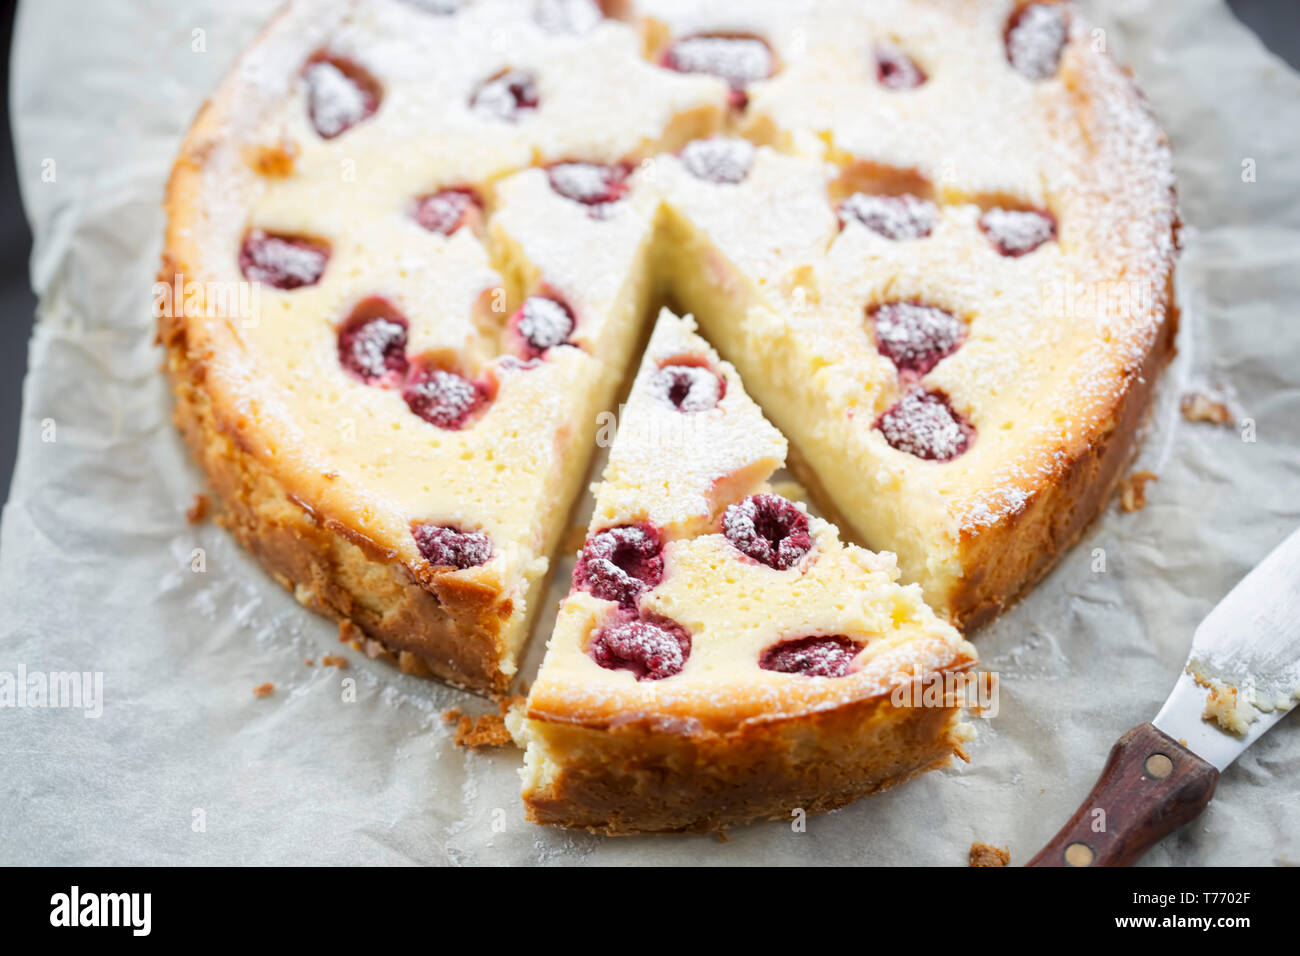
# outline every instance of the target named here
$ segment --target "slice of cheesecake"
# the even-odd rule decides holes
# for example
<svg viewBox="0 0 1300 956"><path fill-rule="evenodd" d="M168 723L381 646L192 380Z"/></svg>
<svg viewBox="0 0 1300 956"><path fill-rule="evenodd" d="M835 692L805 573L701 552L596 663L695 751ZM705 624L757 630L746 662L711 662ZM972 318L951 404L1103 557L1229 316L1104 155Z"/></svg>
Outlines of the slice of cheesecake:
<svg viewBox="0 0 1300 956"><path fill-rule="evenodd" d="M841 543L836 528L771 490L767 479L784 464L786 441L747 396L736 372L694 333L694 321L662 312L623 414L573 580L528 703L512 718L512 731L527 750L523 792L530 820L613 833L714 828L755 819L831 809L947 762L970 732L961 718L960 679L976 662L975 650L923 603L919 586L899 586L895 558Z"/></svg>

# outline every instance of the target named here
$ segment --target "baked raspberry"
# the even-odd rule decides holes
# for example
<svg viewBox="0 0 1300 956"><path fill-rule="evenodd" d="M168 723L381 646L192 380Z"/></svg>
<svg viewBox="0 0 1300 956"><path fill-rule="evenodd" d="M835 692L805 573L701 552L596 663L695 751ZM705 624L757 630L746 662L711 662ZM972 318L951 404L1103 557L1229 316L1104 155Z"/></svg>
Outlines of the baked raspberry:
<svg viewBox="0 0 1300 956"><path fill-rule="evenodd" d="M923 70L897 45L889 42L876 44L874 51L877 81L883 87L893 90L902 90L918 87L926 81L927 77Z"/></svg>
<svg viewBox="0 0 1300 956"><path fill-rule="evenodd" d="M547 349L568 343L577 323L570 308L559 300L548 296L534 295L525 299L520 308L510 319L509 326L520 341L521 348L528 359L540 357Z"/></svg>
<svg viewBox="0 0 1300 956"><path fill-rule="evenodd" d="M744 180L752 165L755 154L755 147L749 140L732 137L715 137L691 141L684 147L679 155L684 168L692 175L699 179L720 184L735 184Z"/></svg>
<svg viewBox="0 0 1300 956"><path fill-rule="evenodd" d="M650 524L641 523L611 528L595 533L588 538L574 570L573 581L576 588L588 591L598 598L617 602L628 608L634 607L640 595L658 585L663 577L664 566L660 535Z"/></svg>
<svg viewBox="0 0 1300 956"><path fill-rule="evenodd" d="M1067 14L1061 5L1037 3L1022 7L1009 19L1005 35L1006 56L1012 67L1031 80L1041 80L1056 75L1060 58L1068 36Z"/></svg>
<svg viewBox="0 0 1300 956"><path fill-rule="evenodd" d="M403 398L413 413L437 427L449 430L462 429L488 400L484 387L454 372L438 368L416 366L411 373L403 389Z"/></svg>
<svg viewBox="0 0 1300 956"><path fill-rule="evenodd" d="M418 224L427 230L445 236L450 236L465 225L476 231L481 223L483 207L475 191L466 187L453 187L419 198L414 215Z"/></svg>
<svg viewBox="0 0 1300 956"><path fill-rule="evenodd" d="M843 636L815 636L786 640L767 648L760 657L759 666L765 670L815 677L841 677L847 674L853 659L861 649L860 645Z"/></svg>
<svg viewBox="0 0 1300 956"><path fill-rule="evenodd" d="M684 413L694 413L707 411L717 406L725 394L726 381L706 366L682 363L662 366L650 379L650 388L658 398Z"/></svg>
<svg viewBox="0 0 1300 956"><path fill-rule="evenodd" d="M845 225L854 220L890 240L908 240L928 237L937 223L939 209L935 203L907 194L897 196L877 195L858 192L841 201L838 211L840 222Z"/></svg>
<svg viewBox="0 0 1300 956"><path fill-rule="evenodd" d="M364 383L376 385L394 384L405 379L408 364L405 352L408 332L408 321L393 305L383 298L371 297L358 304L338 332L338 351L340 363L347 372Z"/></svg>
<svg viewBox="0 0 1300 956"><path fill-rule="evenodd" d="M333 139L378 111L382 90L377 80L355 62L339 57L319 55L309 62L303 74L307 89L307 103L309 116L316 131L323 139Z"/></svg>
<svg viewBox="0 0 1300 956"><path fill-rule="evenodd" d="M938 362L958 348L965 338L966 324L950 313L937 307L910 302L890 302L873 307L867 312L873 324L877 349L896 366L900 373L913 377L919 377L929 372Z"/></svg>
<svg viewBox="0 0 1300 956"><path fill-rule="evenodd" d="M788 500L778 495L764 493L751 496L729 507L723 515L723 533L736 549L751 558L778 570L786 570L797 564L811 549L813 544L807 515Z"/></svg>
<svg viewBox="0 0 1300 956"><path fill-rule="evenodd" d="M548 170L548 181L552 189L561 196L590 207L593 214L601 215L607 206L622 199L629 191L628 179L629 169L622 165L605 165L582 162L566 162L551 166Z"/></svg>
<svg viewBox="0 0 1300 956"><path fill-rule="evenodd" d="M592 0L537 0L534 10L534 19L540 27L548 32L558 34L583 34L594 28L603 18L601 8Z"/></svg>
<svg viewBox="0 0 1300 956"><path fill-rule="evenodd" d="M1027 211L995 208L987 210L980 218L979 227L1002 256L1018 257L1033 251L1043 244L1056 238L1056 221L1051 215L1036 211Z"/></svg>
<svg viewBox="0 0 1300 956"><path fill-rule="evenodd" d="M247 234L240 248L239 261L241 271L245 278L280 289L288 290L315 284L323 274L330 252L326 245L303 238L279 235L269 235L258 229Z"/></svg>
<svg viewBox="0 0 1300 956"><path fill-rule="evenodd" d="M413 523L412 533L421 554L432 566L464 569L485 564L492 557L492 545L487 535L481 532L466 532L452 527L428 523Z"/></svg>
<svg viewBox="0 0 1300 956"><path fill-rule="evenodd" d="M907 393L879 418L875 426L893 448L926 460L945 461L958 457L968 449L974 437L974 429L960 414L953 410L947 397L939 392L917 389Z"/></svg>
<svg viewBox="0 0 1300 956"><path fill-rule="evenodd" d="M539 95L534 77L528 72L517 70L506 70L484 81L471 96L470 109L484 118L510 122L516 122L539 107Z"/></svg>
<svg viewBox="0 0 1300 956"><path fill-rule="evenodd" d="M771 50L765 42L757 37L730 35L698 35L679 40L668 47L661 57L659 65L672 70L687 73L704 73L724 79L731 88L730 103L737 108L743 108L747 103L746 86L751 82L769 77L773 74L774 62Z"/></svg>
<svg viewBox="0 0 1300 956"><path fill-rule="evenodd" d="M671 677L681 672L691 652L691 636L682 628L670 620L624 620L605 626L596 632L589 645L588 652L598 665L606 669L632 671L637 680L659 680Z"/></svg>

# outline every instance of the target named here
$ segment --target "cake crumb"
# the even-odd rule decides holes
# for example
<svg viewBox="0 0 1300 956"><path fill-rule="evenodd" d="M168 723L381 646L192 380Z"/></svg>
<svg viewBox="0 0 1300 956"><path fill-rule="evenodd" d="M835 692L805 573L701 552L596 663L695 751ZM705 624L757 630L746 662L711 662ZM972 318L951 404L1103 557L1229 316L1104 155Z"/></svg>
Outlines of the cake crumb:
<svg viewBox="0 0 1300 956"><path fill-rule="evenodd" d="M265 698L271 696L274 692L274 683L267 682L262 684L258 685L253 688L253 695L259 699Z"/></svg>
<svg viewBox="0 0 1300 956"><path fill-rule="evenodd" d="M501 700L498 713L473 716L466 714L457 707L450 708L442 713L444 721L457 724L454 737L454 745L473 750L501 747L510 744L513 739L505 724L506 716L511 707L521 704L524 698L517 696Z"/></svg>
<svg viewBox="0 0 1300 956"><path fill-rule="evenodd" d="M311 667L316 665L314 660L310 658L304 658L303 662L305 666Z"/></svg>
<svg viewBox="0 0 1300 956"><path fill-rule="evenodd" d="M1210 423L1219 426L1231 426L1233 419L1232 413L1226 403L1201 392L1191 392L1183 395L1180 401L1180 409L1185 421Z"/></svg>
<svg viewBox="0 0 1300 956"><path fill-rule="evenodd" d="M1146 504L1146 484L1152 481L1158 481L1158 476L1150 471L1143 470L1135 472L1127 476L1121 483L1121 497L1120 504L1123 511L1131 513L1141 510Z"/></svg>
<svg viewBox="0 0 1300 956"><path fill-rule="evenodd" d="M321 657L321 666L334 667L344 669L348 667L349 663L347 658L339 655L327 655Z"/></svg>
<svg viewBox="0 0 1300 956"><path fill-rule="evenodd" d="M731 842L729 837L725 829L720 829L714 832L714 837L717 842L725 844Z"/></svg>
<svg viewBox="0 0 1300 956"><path fill-rule="evenodd" d="M1010 861L1009 847L1000 848L981 842L972 842L969 853L969 867L1006 867Z"/></svg>
<svg viewBox="0 0 1300 956"><path fill-rule="evenodd" d="M1240 694L1237 688L1202 674L1189 665L1188 672L1198 685L1208 690L1206 705L1202 715L1203 720L1214 723L1225 732L1238 736L1243 736L1258 716L1257 709L1245 695Z"/></svg>
<svg viewBox="0 0 1300 956"><path fill-rule="evenodd" d="M186 512L186 517L189 524L198 524L205 520L208 514L210 505L210 499L206 494L200 493L196 493L192 503Z"/></svg>
<svg viewBox="0 0 1300 956"><path fill-rule="evenodd" d="M346 643L351 645L356 649L360 649L361 640L364 636L362 631L349 618L342 618L338 624L338 639L340 643Z"/></svg>

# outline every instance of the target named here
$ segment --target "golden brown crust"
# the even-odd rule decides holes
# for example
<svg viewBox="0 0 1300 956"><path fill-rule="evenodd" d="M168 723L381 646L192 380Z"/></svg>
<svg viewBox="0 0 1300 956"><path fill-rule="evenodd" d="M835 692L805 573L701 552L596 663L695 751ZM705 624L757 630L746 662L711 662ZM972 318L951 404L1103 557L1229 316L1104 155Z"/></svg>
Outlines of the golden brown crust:
<svg viewBox="0 0 1300 956"><path fill-rule="evenodd" d="M187 350L183 320L163 318L158 335L168 351L167 367L176 401L174 419L216 495L217 521L227 527L270 573L304 605L340 621L347 620L394 654L411 656L403 670L428 673L466 688L495 695L505 692L511 679L500 670L504 648L503 627L514 609L508 596L492 593L480 583L459 581L454 574L412 570L392 554L360 538L359 533L326 516L288 489L241 443L238 428L224 424L203 385L203 359ZM172 259L165 257L163 273L166 282L184 269Z"/></svg>
<svg viewBox="0 0 1300 956"><path fill-rule="evenodd" d="M971 844L969 855L969 867L1006 867L1010 861L1009 848L1000 848L981 842L975 842Z"/></svg>
<svg viewBox="0 0 1300 956"><path fill-rule="evenodd" d="M832 709L781 720L751 722L728 734L665 734L646 721L602 729L530 720L529 732L544 752L562 754L563 764L554 766L535 784L526 784L524 796L529 820L613 835L655 831L707 831L760 819L798 820L800 813L824 812L902 782L921 772L945 765L960 748L957 732L959 710L955 707L895 707L887 697L874 697Z"/></svg>
<svg viewBox="0 0 1300 956"><path fill-rule="evenodd" d="M976 534L964 534L960 544L960 560L967 573L951 595L945 612L957 626L972 630L996 617L1049 571L1061 554L1075 543L1112 497L1125 467L1135 454L1141 429L1151 406L1155 382L1174 354L1174 343L1178 322L1178 308L1172 304L1142 364L1131 371L1095 434L1066 460L1058 476L1043 483L1021 511Z"/></svg>

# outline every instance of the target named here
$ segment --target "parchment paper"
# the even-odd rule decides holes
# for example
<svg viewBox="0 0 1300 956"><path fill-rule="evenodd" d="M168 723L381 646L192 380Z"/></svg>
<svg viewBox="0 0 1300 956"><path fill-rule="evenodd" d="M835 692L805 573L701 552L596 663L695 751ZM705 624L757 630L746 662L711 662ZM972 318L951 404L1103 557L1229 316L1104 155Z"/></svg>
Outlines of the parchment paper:
<svg viewBox="0 0 1300 956"><path fill-rule="evenodd" d="M975 638L986 666L1001 676L1000 714L979 724L972 762L810 821L805 833L779 822L732 830L728 844L704 835L608 839L535 827L524 821L518 793L519 752L464 753L438 714L452 704L483 712L483 702L342 649L333 625L297 606L222 529L183 517L202 481L173 431L150 315L150 290L161 246L161 190L179 141L198 106L275 5L265 0L157 0L127 4L29 0L21 6L12 71L19 173L36 240L31 276L42 303L27 376L19 463L0 533L0 671L103 673L102 716L42 707L0 708L0 863L964 863L972 839L1010 846L1013 862L1025 862L1076 808L1120 733L1153 716L1182 667L1195 624L1300 518L1300 79L1214 0L1090 3L1114 53L1132 64L1175 144L1184 217L1194 227L1178 276L1184 328L1139 465L1160 475L1141 513L1108 512L1030 597ZM1291 716L1229 769L1207 813L1147 855L1145 863L1262 864L1300 861L1300 727ZM1186 388L1223 386L1255 433L1182 422L1176 404ZM328 653L347 653L348 670L303 665ZM251 688L270 680L272 698L255 700ZM206 571L191 571L194 548L205 551ZM545 638L537 638L525 674L533 670ZM344 700L345 680L355 681L356 701ZM1244 161L1253 160L1254 182L1243 181Z"/></svg>

